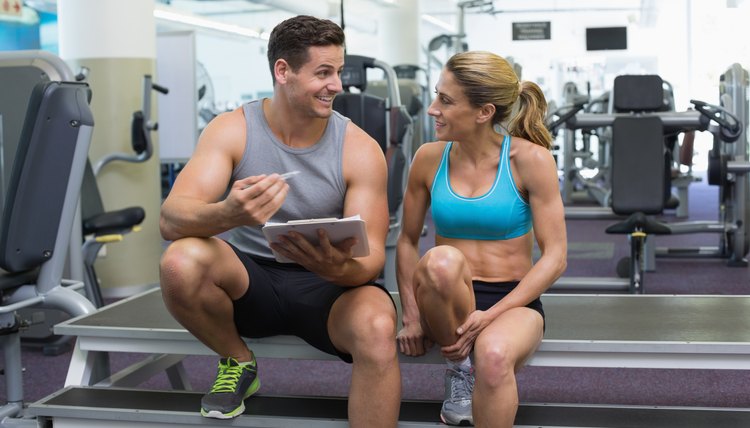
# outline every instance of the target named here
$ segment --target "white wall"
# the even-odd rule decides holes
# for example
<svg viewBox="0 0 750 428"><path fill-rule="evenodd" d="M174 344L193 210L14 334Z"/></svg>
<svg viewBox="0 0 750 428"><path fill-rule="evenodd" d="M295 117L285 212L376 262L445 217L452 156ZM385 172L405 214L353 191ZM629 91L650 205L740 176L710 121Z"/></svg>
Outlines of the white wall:
<svg viewBox="0 0 750 428"><path fill-rule="evenodd" d="M560 100L562 84L569 79L578 82L583 90L589 81L594 95L610 88L614 77L621 73L657 73L674 85L678 110L687 108L692 97L716 102L719 75L732 63L739 62L750 67L750 1L737 1L739 8L728 8L724 0L620 0L616 2L595 2L555 0L529 0L522 2L495 2L497 10L508 5L515 7L494 15L469 13L465 17L466 39L470 48L488 50L510 57L523 66L523 78L539 82L551 99ZM196 40L197 57L207 68L213 80L217 103L233 105L272 89L265 53L266 41L234 38L198 33ZM372 2L358 0L346 3L346 28L348 53L372 56L379 58L387 57L389 46L384 46L378 32L395 30L385 22L377 22L380 15ZM587 52L585 48L585 28L626 25L628 32L628 49L623 51L605 51ZM285 18L292 16L291 12L269 9L265 11L221 17L225 21L266 31ZM512 22L551 21L551 41L512 41ZM457 28L458 8L454 0L419 0L419 13L432 15ZM413 25L419 26L420 53L432 37L447 31L421 19ZM447 51L434 52L442 60L447 59ZM619 7L617 11L602 11L606 7ZM435 82L439 70L434 70L431 85ZM426 66L426 56L422 54L420 65ZM361 32L357 27L369 29Z"/></svg>
<svg viewBox="0 0 750 428"><path fill-rule="evenodd" d="M197 58L207 69L214 85L215 99L219 107L231 107L256 96L273 90L271 76L266 55L267 40L244 38L233 36L223 36L209 32L197 32L196 49ZM344 24L347 40L347 53L377 57L382 57L383 53L379 41L378 32L378 6L368 2L362 2L365 8L358 8L356 13L346 12ZM222 21L270 33L275 25L294 15L292 12L270 8L266 11L233 15L222 17ZM331 16L334 22L340 22L337 16Z"/></svg>
<svg viewBox="0 0 750 428"><path fill-rule="evenodd" d="M245 100L254 99L260 91L273 91L271 77L266 56L266 48L267 44L265 40L207 35L199 35L196 39L196 52L197 60L205 66L211 78L215 94L214 98L217 106L222 109L230 109Z"/></svg>
<svg viewBox="0 0 750 428"><path fill-rule="evenodd" d="M622 72L637 73L657 73L674 85L678 109L688 107L690 98L717 99L719 75L732 63L740 62L747 68L750 64L750 2L740 0L738 8L727 8L727 2L718 0L657 0L602 2L588 5L584 2L530 0L523 2L494 2L499 13L494 15L466 13L465 26L470 49L490 50L504 56L510 56L523 66L523 79L538 81L552 99L558 100L563 83L567 80L583 83L590 80L594 94L610 88L614 76ZM624 51L601 51L587 52L585 48L585 28L626 25L628 32L628 49ZM551 25L551 41L512 41L512 22L550 21ZM454 2L422 0L422 13L428 13L448 23L456 23L458 9ZM423 22L421 36L424 46L433 36L447 31ZM606 7L616 7L618 11L602 11ZM592 9L586 12L570 10ZM511 10L527 10L518 13Z"/></svg>

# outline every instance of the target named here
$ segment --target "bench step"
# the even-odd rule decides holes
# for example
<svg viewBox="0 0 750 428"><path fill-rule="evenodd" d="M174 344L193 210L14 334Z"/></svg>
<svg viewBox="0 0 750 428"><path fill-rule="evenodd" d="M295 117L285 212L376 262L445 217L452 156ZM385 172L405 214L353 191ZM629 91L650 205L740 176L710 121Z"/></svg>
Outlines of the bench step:
<svg viewBox="0 0 750 428"><path fill-rule="evenodd" d="M227 427L228 421L203 419L198 412L202 393L198 392L86 387L68 387L29 406L28 412L40 419L52 420L54 428L98 426L119 427L156 427L170 424L182 426L205 426ZM664 427L685 426L704 428L750 426L750 409L619 406L554 404L521 404L516 419L516 426L553 427ZM342 397L283 397L258 395L246 400L246 413L230 422L232 427L346 427L347 401ZM440 402L431 401L403 401L401 408L399 427L408 428L441 426L439 419Z"/></svg>

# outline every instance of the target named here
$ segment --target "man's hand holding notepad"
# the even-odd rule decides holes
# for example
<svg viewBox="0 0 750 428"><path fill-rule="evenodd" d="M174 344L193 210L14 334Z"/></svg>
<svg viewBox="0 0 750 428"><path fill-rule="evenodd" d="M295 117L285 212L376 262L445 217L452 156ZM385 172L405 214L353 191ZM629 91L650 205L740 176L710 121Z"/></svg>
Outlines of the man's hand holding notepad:
<svg viewBox="0 0 750 428"><path fill-rule="evenodd" d="M296 232L301 234L313 244L317 246L318 240L317 230L321 229L325 230L331 243L334 245L348 238L357 238L357 243L352 247L353 257L361 257L369 255L369 245L364 221L358 215L341 219L329 218L298 220L294 220L284 223L278 223L268 222L262 229L264 235L269 243L279 242L278 236L287 235L291 232ZM284 263L294 262L273 250L277 261Z"/></svg>

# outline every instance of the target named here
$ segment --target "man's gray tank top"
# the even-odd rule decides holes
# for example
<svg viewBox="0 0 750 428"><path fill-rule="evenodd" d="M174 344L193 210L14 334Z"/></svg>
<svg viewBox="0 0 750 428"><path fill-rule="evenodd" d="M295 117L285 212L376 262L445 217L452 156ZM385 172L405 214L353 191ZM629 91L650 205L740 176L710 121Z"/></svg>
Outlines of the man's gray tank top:
<svg viewBox="0 0 750 428"><path fill-rule="evenodd" d="M334 111L320 140L311 147L300 149L292 148L284 144L274 135L265 118L261 99L244 104L243 109L247 125L247 137L245 150L241 160L232 173L231 182L250 176L265 174L282 173L298 170L301 172L288 180L289 192L282 206L269 221L274 222L315 218L343 217L344 198L346 190L342 172L342 161L344 134L349 119ZM255 256L272 259L273 255L268 244L261 231L261 226L242 226L229 231L227 240L241 250Z"/></svg>

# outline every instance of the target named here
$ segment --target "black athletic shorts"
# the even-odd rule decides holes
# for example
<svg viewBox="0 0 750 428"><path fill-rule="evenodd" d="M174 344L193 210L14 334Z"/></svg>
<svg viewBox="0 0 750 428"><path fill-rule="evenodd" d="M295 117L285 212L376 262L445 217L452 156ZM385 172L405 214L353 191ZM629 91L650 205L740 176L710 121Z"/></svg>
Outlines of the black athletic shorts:
<svg viewBox="0 0 750 428"><path fill-rule="evenodd" d="M352 363L352 355L337 351L328 335L327 324L330 310L336 300L352 287L342 287L329 282L299 265L250 256L229 244L245 267L250 279L250 285L246 294L233 302L234 308L234 320L240 335L249 338L259 338L277 335L291 335L298 336L319 350L337 356L348 363ZM362 286L376 286L390 296L386 289L378 283L369 283Z"/></svg>
<svg viewBox="0 0 750 428"><path fill-rule="evenodd" d="M489 282L474 280L473 285L476 303L476 309L485 311L491 307L507 295L518 285L519 281L499 282ZM544 321L545 316L541 300L538 298L528 304L527 307L540 313ZM545 321L545 330L546 328L546 319Z"/></svg>

